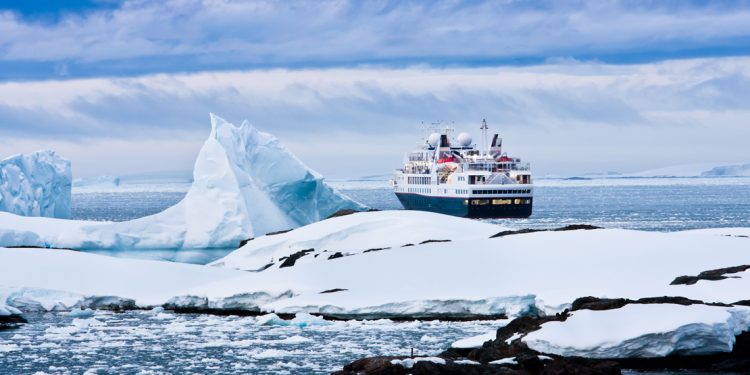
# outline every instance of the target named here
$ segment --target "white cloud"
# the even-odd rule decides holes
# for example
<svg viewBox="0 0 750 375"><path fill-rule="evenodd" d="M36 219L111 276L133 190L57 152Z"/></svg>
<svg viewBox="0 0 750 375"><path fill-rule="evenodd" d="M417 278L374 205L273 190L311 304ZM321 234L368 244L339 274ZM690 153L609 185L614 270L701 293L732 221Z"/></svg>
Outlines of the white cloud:
<svg viewBox="0 0 750 375"><path fill-rule="evenodd" d="M96 68L113 74L125 66L114 62L147 59L156 71L170 71L205 67L284 66L386 61L468 63L475 60L518 57L565 58L569 56L610 57L618 54L640 56L706 49L708 54L716 48L742 49L750 35L750 9L742 3L668 1L643 3L622 1L532 2L510 1L463 2L459 1L419 2L299 1L264 1L179 0L155 1L130 0L118 8L82 14L70 14L55 23L29 21L9 11L0 12L0 61L71 61L81 63L99 63Z"/></svg>
<svg viewBox="0 0 750 375"><path fill-rule="evenodd" d="M131 78L104 78L0 83L0 155L28 151L47 146L70 151L81 175L129 173L137 169L154 170L182 169L191 164L193 153L207 133L209 110L238 122L246 117L260 128L278 135L305 161L328 176L354 176L389 172L399 164L402 154L417 142L419 123L437 120L454 121L457 128L475 131L482 118L487 118L492 128L503 132L510 151L531 161L539 173L577 173L596 170L630 171L699 160L704 161L750 161L746 140L750 138L750 58L719 58L672 61L639 65L612 65L568 62L529 67L469 68L441 69L420 67L400 69L373 68L241 71L151 75ZM138 158L154 162L127 162L134 149ZM154 145L167 139L171 146L165 149Z"/></svg>

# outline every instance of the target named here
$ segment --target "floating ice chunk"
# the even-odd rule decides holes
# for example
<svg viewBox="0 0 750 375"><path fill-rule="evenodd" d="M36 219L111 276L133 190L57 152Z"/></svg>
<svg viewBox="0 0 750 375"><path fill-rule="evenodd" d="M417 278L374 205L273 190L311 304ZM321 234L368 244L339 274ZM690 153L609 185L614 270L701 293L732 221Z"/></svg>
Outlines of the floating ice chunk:
<svg viewBox="0 0 750 375"><path fill-rule="evenodd" d="M90 309L74 309L67 313L67 316L77 318L90 318L94 316L95 315L95 311Z"/></svg>
<svg viewBox="0 0 750 375"><path fill-rule="evenodd" d="M277 326L286 326L290 325L290 321L282 319L277 315L273 313L269 314L263 315L256 318L256 324L260 325Z"/></svg>
<svg viewBox="0 0 750 375"><path fill-rule="evenodd" d="M331 325L333 322L328 321L321 317L312 315L308 313L297 313L290 323L293 325L297 325L298 327L303 328L309 326L316 326Z"/></svg>
<svg viewBox="0 0 750 375"><path fill-rule="evenodd" d="M287 344L292 345L306 343L314 341L312 339L297 335L280 340L274 341L274 343L281 344Z"/></svg>
<svg viewBox="0 0 750 375"><path fill-rule="evenodd" d="M0 210L24 216L39 216L61 218L70 218L71 186L72 176L70 162L57 155L54 151L45 150L26 154L20 154L12 156L0 161Z"/></svg>

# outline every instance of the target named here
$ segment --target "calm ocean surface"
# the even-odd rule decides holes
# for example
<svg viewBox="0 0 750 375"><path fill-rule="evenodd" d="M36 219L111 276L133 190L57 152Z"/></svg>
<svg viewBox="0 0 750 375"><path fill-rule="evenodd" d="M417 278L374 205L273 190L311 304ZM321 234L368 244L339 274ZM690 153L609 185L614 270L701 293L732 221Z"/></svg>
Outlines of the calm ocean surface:
<svg viewBox="0 0 750 375"><path fill-rule="evenodd" d="M610 228L621 228L656 231L670 231L717 227L750 226L750 178L641 178L635 179L591 180L539 180L535 187L535 197L532 217L528 219L493 220L503 225L518 228L550 228L575 223L585 223ZM178 202L185 194L181 191L131 191L123 188L123 191L95 192L73 192L72 210L74 219L123 221L156 213ZM378 181L347 181L334 183L345 194L371 207L384 210L403 209L386 182Z"/></svg>

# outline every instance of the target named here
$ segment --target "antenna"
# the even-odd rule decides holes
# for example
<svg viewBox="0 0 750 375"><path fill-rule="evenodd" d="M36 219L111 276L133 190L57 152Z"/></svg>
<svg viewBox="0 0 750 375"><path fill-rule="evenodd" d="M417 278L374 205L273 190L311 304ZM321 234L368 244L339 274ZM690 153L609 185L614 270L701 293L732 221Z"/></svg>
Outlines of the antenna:
<svg viewBox="0 0 750 375"><path fill-rule="evenodd" d="M487 149L487 134L488 126L486 122L486 119L483 119L483 122L481 127L480 128L482 131L483 149L486 153Z"/></svg>

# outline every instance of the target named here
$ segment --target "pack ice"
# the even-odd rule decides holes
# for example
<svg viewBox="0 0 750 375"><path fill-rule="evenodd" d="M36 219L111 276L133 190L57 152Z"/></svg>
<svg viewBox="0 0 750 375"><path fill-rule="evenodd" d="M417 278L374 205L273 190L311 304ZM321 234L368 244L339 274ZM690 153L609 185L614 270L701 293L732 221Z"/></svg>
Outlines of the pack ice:
<svg viewBox="0 0 750 375"><path fill-rule="evenodd" d="M341 194L324 182L322 177L302 163L273 136L259 131L247 122L238 127L211 113L211 132L200 151L193 170L194 182L181 202L158 214L125 222L62 221L37 218L24 218L0 213L0 246L18 246L23 245L85 249L90 248L199 248L235 247L243 240L270 232L294 228L320 220L342 209L361 210L365 207Z"/></svg>
<svg viewBox="0 0 750 375"><path fill-rule="evenodd" d="M18 215L66 218L70 218L71 184L72 178L70 162L49 149L28 154L20 154L8 157L0 162L0 210Z"/></svg>

